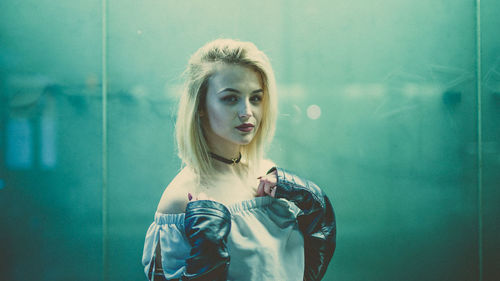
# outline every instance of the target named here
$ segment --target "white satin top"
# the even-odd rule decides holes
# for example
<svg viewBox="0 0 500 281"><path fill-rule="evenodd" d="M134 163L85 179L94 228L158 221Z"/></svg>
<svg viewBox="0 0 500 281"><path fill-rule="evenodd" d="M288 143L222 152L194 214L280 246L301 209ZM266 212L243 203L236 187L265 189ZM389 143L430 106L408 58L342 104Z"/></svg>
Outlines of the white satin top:
<svg viewBox="0 0 500 281"><path fill-rule="evenodd" d="M231 216L231 228L227 244L230 257L230 265L228 271L228 281L280 281L302 281L304 272L304 242L302 234L299 230L296 218L300 211L296 205L284 199L277 199L270 197L259 197L227 206ZM160 242L164 275L167 280L180 278L185 268L185 260L188 256L191 248L184 234L184 213L178 214L163 214L156 212L153 223L149 227L146 235L142 261L147 277L151 266L157 243Z"/></svg>

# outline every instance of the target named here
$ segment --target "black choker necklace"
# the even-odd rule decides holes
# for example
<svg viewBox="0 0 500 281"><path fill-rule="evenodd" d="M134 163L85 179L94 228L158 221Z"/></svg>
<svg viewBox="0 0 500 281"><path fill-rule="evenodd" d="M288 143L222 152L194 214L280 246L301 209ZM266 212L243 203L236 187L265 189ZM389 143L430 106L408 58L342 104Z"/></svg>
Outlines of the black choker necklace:
<svg viewBox="0 0 500 281"><path fill-rule="evenodd" d="M240 162L242 156L241 153L240 153L238 158L236 158L228 159L218 155L211 152L209 152L210 156L215 159L225 163L234 165Z"/></svg>

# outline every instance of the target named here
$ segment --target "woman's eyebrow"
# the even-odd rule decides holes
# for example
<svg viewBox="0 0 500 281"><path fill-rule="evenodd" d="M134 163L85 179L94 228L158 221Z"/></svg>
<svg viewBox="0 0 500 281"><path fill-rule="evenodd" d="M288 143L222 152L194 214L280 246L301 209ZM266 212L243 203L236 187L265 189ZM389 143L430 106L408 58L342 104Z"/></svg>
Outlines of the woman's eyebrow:
<svg viewBox="0 0 500 281"><path fill-rule="evenodd" d="M232 88L225 88L221 90L216 94L219 94L223 92L229 91L230 92L240 93L241 92L237 90Z"/></svg>
<svg viewBox="0 0 500 281"><path fill-rule="evenodd" d="M220 93L228 91L229 92L241 93L241 92L235 89L231 88L225 88L221 90L216 94L220 94ZM263 89L259 89L252 91L251 94L254 94L264 92Z"/></svg>

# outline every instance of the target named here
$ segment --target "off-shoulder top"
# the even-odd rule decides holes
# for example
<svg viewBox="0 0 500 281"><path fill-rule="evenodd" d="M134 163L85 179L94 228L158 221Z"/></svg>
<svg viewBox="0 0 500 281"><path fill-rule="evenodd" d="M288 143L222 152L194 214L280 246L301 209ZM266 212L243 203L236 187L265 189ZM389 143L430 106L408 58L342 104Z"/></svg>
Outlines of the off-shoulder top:
<svg viewBox="0 0 500 281"><path fill-rule="evenodd" d="M148 278L152 281L157 276L164 280L231 280L235 281L256 280L317 281L322 279L331 260L336 247L336 222L333 207L327 195L314 183L279 167L273 167L268 173L275 172L277 178L275 197L260 197L234 204L227 207L214 201L204 200L189 202L183 214L157 214L147 233L142 261ZM155 266L161 259L161 275L155 275Z"/></svg>
<svg viewBox="0 0 500 281"><path fill-rule="evenodd" d="M235 280L239 281L252 280L272 281L283 280L291 281L296 280L303 280L304 272L304 239L299 227L297 219L300 209L293 203L285 199L278 199L270 197L259 197L227 206L231 216L231 230L228 237L227 245L231 260L228 271L228 280ZM147 232L142 260L146 276L151 279L154 274L154 259L157 242L161 247L161 262L164 276L167 280L178 279L186 267L185 260L189 256L191 247L184 232L184 223L185 213L177 214L166 214L156 213L154 219Z"/></svg>

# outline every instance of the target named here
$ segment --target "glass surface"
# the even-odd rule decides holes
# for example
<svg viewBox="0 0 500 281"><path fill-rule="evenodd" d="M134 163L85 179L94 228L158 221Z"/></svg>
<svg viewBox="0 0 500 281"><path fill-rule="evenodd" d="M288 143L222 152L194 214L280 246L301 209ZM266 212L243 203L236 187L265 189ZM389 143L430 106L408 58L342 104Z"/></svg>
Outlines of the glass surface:
<svg viewBox="0 0 500 281"><path fill-rule="evenodd" d="M477 224L476 147L475 34L474 7L472 2L437 1L372 1L361 4L336 1L311 6L298 2L290 7L288 42L287 76L283 80L294 86L282 92L282 112L286 114L281 119L274 153L283 165L296 169L313 179L331 195L337 212L338 232L338 247L325 280L474 280L477 275ZM306 115L308 106L318 104L322 110L320 118L313 120Z"/></svg>
<svg viewBox="0 0 500 281"><path fill-rule="evenodd" d="M500 11L500 2L492 0L482 0L481 5L481 43L482 57L481 61L482 81L481 85L482 91L481 109L482 127L482 157L483 163L482 176L483 182L481 198L482 202L483 255L484 281L491 281L500 279L500 174L500 129L499 125L500 117L500 38L497 34L500 27L500 19L497 12Z"/></svg>
<svg viewBox="0 0 500 281"><path fill-rule="evenodd" d="M190 55L206 42L223 37L252 41L271 58L278 84L280 110L276 136L268 154L277 164L317 183L331 198L337 217L337 249L324 280L498 280L500 276L500 203L498 190L500 163L500 71L499 2L491 0L481 0L479 20L475 1L434 0L414 1L380 0L350 1L163 1L99 0L84 1L0 1L0 189L1 223L0 280L146 280L141 263L143 240L163 191L180 168L173 136L180 77ZM106 81L107 104L103 104L102 80ZM103 127L102 110L107 118ZM106 39L103 50L102 31Z"/></svg>
<svg viewBox="0 0 500 281"><path fill-rule="evenodd" d="M101 1L94 0L85 2L65 1L0 1L0 216L0 280L100 280L102 276L102 169L101 28Z"/></svg>

